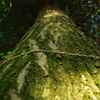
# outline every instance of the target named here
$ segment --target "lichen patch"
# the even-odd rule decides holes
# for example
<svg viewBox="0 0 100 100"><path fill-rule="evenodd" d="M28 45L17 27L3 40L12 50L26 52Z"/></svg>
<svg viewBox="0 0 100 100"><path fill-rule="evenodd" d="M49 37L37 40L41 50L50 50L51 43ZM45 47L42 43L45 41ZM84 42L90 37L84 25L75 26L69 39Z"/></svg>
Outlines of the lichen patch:
<svg viewBox="0 0 100 100"><path fill-rule="evenodd" d="M29 66L30 62L29 62L19 75L17 79L18 87L17 86L18 92L19 94L23 86L25 81L25 77L27 74L27 69Z"/></svg>
<svg viewBox="0 0 100 100"><path fill-rule="evenodd" d="M37 58L39 58L35 61L37 62L40 67L41 65L41 68L44 72L46 77L47 74L48 76L48 72L47 67L48 69L47 56L45 54L40 52L41 53L37 53Z"/></svg>
<svg viewBox="0 0 100 100"><path fill-rule="evenodd" d="M53 24L51 21L48 25L47 23L46 26L45 26L37 37L40 37L40 35L42 39L45 39L46 34L45 36L46 32L47 34L48 27L52 26Z"/></svg>
<svg viewBox="0 0 100 100"><path fill-rule="evenodd" d="M43 16L47 18L48 17L50 17L60 15L61 15L61 14L55 11L55 10L53 11L49 10L47 11L48 13Z"/></svg>
<svg viewBox="0 0 100 100"><path fill-rule="evenodd" d="M48 78L46 83L45 84L44 88L45 86L42 96L44 98L50 95L50 88L49 90L50 86L51 81L50 78Z"/></svg>
<svg viewBox="0 0 100 100"><path fill-rule="evenodd" d="M51 48L52 48L52 50L56 51L57 49L57 47L50 39L49 42L48 46Z"/></svg>
<svg viewBox="0 0 100 100"><path fill-rule="evenodd" d="M54 37L55 42L58 42L58 40L61 35L60 33L57 33Z"/></svg>
<svg viewBox="0 0 100 100"><path fill-rule="evenodd" d="M11 96L11 100L20 100L22 99L18 98L15 92L16 92L15 89L11 89L9 92L10 96Z"/></svg>
<svg viewBox="0 0 100 100"><path fill-rule="evenodd" d="M39 46L38 48L36 41L31 39L29 39L29 44L28 45L31 51L32 50L39 50Z"/></svg>
<svg viewBox="0 0 100 100"><path fill-rule="evenodd" d="M48 96L50 94L50 90L46 88L44 88L44 91L42 96L43 98Z"/></svg>

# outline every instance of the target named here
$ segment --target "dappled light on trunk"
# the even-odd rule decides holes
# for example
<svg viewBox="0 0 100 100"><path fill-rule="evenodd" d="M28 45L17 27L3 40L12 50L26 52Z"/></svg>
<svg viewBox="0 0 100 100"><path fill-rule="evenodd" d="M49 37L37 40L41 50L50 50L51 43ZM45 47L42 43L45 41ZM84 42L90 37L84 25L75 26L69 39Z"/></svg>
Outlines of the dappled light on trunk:
<svg viewBox="0 0 100 100"><path fill-rule="evenodd" d="M84 34L73 22L65 13L56 7L54 7L46 6L39 14L35 23L23 37L14 50L4 61L3 66L0 67L1 68L0 77L0 96L2 100L99 100L100 98L100 70L99 65L100 67L100 61L97 59L100 59L100 49L98 45L90 39L85 36Z"/></svg>

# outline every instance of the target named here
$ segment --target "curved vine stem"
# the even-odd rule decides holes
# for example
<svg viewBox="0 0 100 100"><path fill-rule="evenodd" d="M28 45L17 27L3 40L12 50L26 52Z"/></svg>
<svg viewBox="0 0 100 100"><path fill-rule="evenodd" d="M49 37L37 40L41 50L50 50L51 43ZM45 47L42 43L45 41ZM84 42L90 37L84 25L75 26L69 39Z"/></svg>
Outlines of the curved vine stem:
<svg viewBox="0 0 100 100"><path fill-rule="evenodd" d="M41 50L36 50L34 51L30 51L26 53L21 54L8 59L4 61L0 64L0 66L2 66L12 60L25 55L32 53L44 52L49 53L58 54L62 55L75 56L88 58L99 59L100 59L100 56L87 55L77 54L65 52L59 52L55 51Z"/></svg>

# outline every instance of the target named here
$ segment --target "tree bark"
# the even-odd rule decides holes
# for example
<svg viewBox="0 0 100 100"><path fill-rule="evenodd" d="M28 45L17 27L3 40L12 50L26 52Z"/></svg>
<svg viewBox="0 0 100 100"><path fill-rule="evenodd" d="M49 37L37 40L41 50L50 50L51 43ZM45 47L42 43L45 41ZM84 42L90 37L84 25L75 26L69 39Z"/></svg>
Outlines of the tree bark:
<svg viewBox="0 0 100 100"><path fill-rule="evenodd" d="M100 49L98 45L84 35L84 33L79 30L74 24L70 18L63 12L57 8L54 8L47 6L40 13L35 23L25 35L17 45L14 51L8 57L5 61L4 65L0 67L0 99L3 100L99 100L100 98L100 70L99 65L100 67L100 61L94 56L100 56ZM68 55L60 54L60 52L64 52L71 53ZM31 51L36 51L39 50L44 50L46 51L37 52L33 52ZM56 51L56 53L50 52L45 52L48 51ZM93 55L93 57L88 57L88 55ZM78 56L80 55L86 55L84 56ZM20 55L18 56L16 58L16 55ZM31 53L26 53L26 52L30 52ZM70 55L73 54L75 55Z"/></svg>

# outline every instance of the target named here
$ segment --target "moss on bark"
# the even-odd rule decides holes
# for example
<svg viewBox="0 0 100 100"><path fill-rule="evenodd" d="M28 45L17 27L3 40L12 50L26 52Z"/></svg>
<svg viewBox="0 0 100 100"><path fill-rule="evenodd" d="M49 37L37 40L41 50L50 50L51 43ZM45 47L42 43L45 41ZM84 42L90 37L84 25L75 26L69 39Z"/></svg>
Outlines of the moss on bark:
<svg viewBox="0 0 100 100"><path fill-rule="evenodd" d="M99 100L100 98L100 84L99 79L100 75L100 71L99 67L100 63L99 61L91 58L74 56L69 56L57 54L41 52L36 52L38 53L34 53L26 54L15 59L13 59L0 68L0 96L1 100ZM100 49L97 44L92 41L88 38L83 35L85 34L81 32L73 23L70 18L61 11L58 9L47 7L40 13L40 14L36 22L35 23L25 35L17 46L13 52L8 58L11 58L17 55L19 55L28 51L37 50L48 50L60 52L62 52L60 51L72 53L89 55L100 56L100 52L99 51Z"/></svg>

